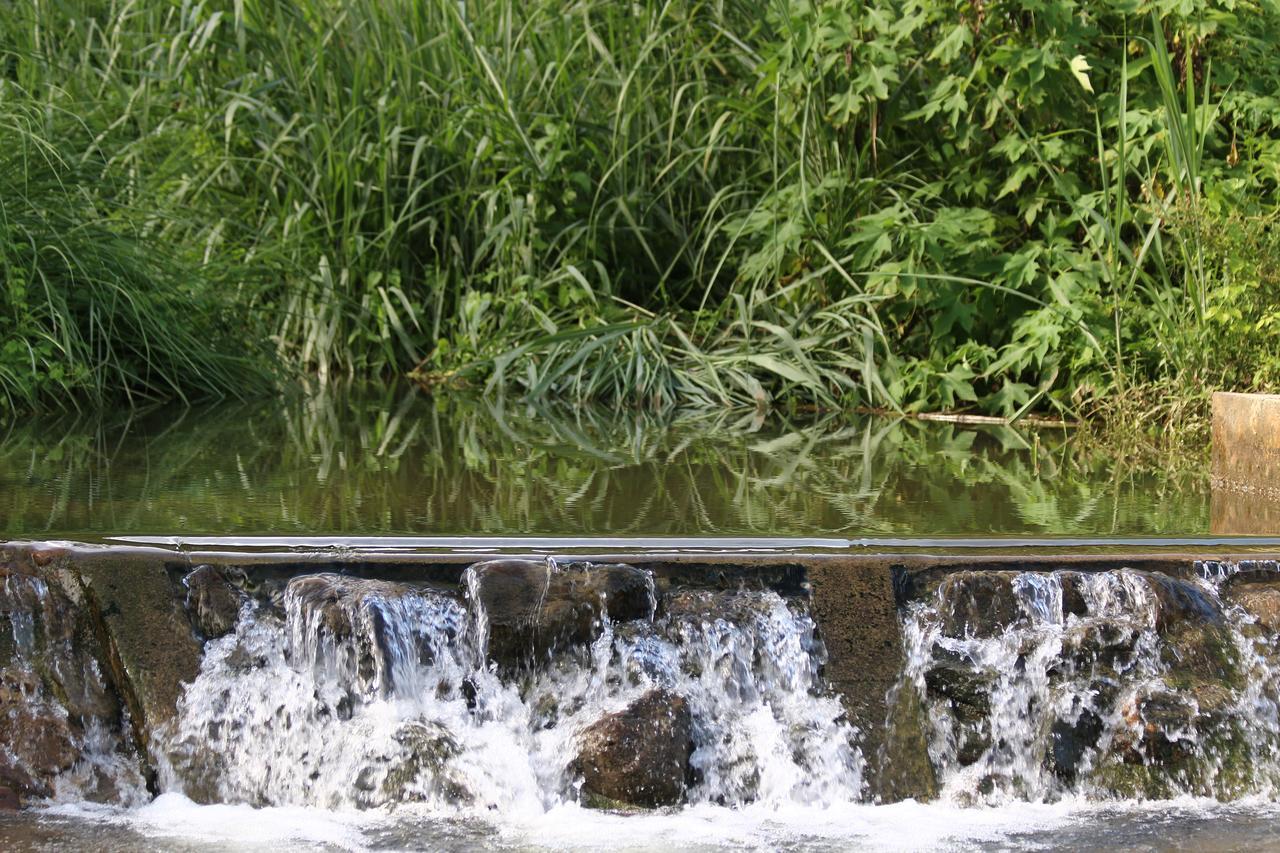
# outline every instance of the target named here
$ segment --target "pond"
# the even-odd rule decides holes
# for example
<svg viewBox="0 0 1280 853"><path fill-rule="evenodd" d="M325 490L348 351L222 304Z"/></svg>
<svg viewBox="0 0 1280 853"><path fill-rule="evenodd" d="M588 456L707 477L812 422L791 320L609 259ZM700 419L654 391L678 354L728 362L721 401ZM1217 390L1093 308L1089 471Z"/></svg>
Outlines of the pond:
<svg viewBox="0 0 1280 853"><path fill-rule="evenodd" d="M67 416L14 422L0 432L0 533L13 538L85 537L126 534L214 534L626 537L955 537L1026 536L1075 537L1196 536L1210 533L1210 493L1206 458L1129 462L1069 430L956 425L877 416L825 417L715 411L657 415L590 408L545 409L451 396L437 399L407 387L333 390L309 396L155 409L100 418Z"/></svg>

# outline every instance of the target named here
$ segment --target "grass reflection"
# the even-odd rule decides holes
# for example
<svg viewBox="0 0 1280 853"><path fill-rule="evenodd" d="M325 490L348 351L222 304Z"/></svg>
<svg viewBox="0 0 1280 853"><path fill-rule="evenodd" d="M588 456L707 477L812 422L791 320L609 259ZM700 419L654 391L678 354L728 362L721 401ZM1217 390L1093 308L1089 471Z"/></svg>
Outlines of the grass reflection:
<svg viewBox="0 0 1280 853"><path fill-rule="evenodd" d="M0 527L7 535L298 533L387 533L519 535L835 535L1056 534L1122 535L1208 532L1208 486L1203 465L1138 464L1069 433L969 427L879 418L791 419L724 412L657 414L592 408L508 407L466 398L433 398L411 389L336 389L270 403L242 403L183 409L160 408L115 419L34 421L10 425L0 444Z"/></svg>

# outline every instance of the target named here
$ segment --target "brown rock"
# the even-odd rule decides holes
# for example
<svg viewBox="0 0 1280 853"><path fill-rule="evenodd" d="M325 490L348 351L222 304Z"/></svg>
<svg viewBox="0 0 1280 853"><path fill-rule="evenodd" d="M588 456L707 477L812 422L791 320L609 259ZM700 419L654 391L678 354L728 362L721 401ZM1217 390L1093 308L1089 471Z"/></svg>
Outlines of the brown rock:
<svg viewBox="0 0 1280 853"><path fill-rule="evenodd" d="M75 762L79 754L71 729L61 709L52 703L35 701L0 708L0 743L6 744L5 755L0 756L0 774L9 783L17 782L18 789L26 795L49 796L52 792L52 781L60 773L70 768Z"/></svg>
<svg viewBox="0 0 1280 853"><path fill-rule="evenodd" d="M1230 602L1240 607L1256 619L1258 624L1265 630L1271 633L1280 633L1280 577L1276 577L1273 582L1233 583L1228 585L1224 597Z"/></svg>
<svg viewBox="0 0 1280 853"><path fill-rule="evenodd" d="M73 565L90 608L100 620L100 633L110 639L108 652L113 676L130 711L139 743L149 749L156 729L169 723L176 716L178 700L186 684L193 680L200 669L201 647L182 606L176 583L171 582L163 557L144 555L106 553L78 558Z"/></svg>
<svg viewBox="0 0 1280 853"><path fill-rule="evenodd" d="M69 553L64 549L58 548L47 548L45 549L35 550L31 552L31 557L36 566L43 567L50 565L54 560Z"/></svg>
<svg viewBox="0 0 1280 853"><path fill-rule="evenodd" d="M19 811L21 804L17 793L13 788L6 785L0 785L0 812L8 812Z"/></svg>
<svg viewBox="0 0 1280 853"><path fill-rule="evenodd" d="M1162 636L1192 626L1207 626L1220 627L1225 624L1224 616L1219 606L1193 581L1172 577L1159 571L1136 571L1135 574L1143 578L1156 599L1156 629Z"/></svg>
<svg viewBox="0 0 1280 853"><path fill-rule="evenodd" d="M914 685L900 686L900 678L905 662L901 622L897 608L894 579L897 568L894 564L843 557L816 559L808 565L812 614L828 656L822 674L832 690L839 694L849 719L862 733L861 745L866 764L867 792L878 802L893 802L908 798L927 800L936 796L936 777L927 752L927 723Z"/></svg>
<svg viewBox="0 0 1280 853"><path fill-rule="evenodd" d="M379 600L391 600L416 593L412 587L388 581L361 578L328 573L299 576L291 579L286 589L286 598L296 599L305 618L318 620L319 626L339 642L349 639L357 629L356 616L360 610Z"/></svg>
<svg viewBox="0 0 1280 853"><path fill-rule="evenodd" d="M404 608L431 595L443 595L406 584L325 573L294 577L286 587L286 601L298 609L302 619L316 631L316 655L334 655L334 663L348 678L356 680L368 690L394 690L394 662L401 653L428 664L434 653L432 646L441 638L430 636L425 626L406 626L412 617L406 613L397 620L388 618L389 612Z"/></svg>
<svg viewBox="0 0 1280 853"><path fill-rule="evenodd" d="M754 591L684 589L668 592L663 599L663 615L674 622L711 622L721 619L732 624L743 624L767 615L772 605L771 600Z"/></svg>
<svg viewBox="0 0 1280 853"><path fill-rule="evenodd" d="M972 636L986 638L997 636L1020 618L1021 610L1013 585L1014 573L998 571L960 571L947 576L938 588L939 614L944 634L950 637Z"/></svg>
<svg viewBox="0 0 1280 853"><path fill-rule="evenodd" d="M646 693L623 710L603 717L585 730L579 737L579 752L569 768L583 779L582 791L587 806L604 802L649 808L679 804L683 798L690 769L689 761L692 750L692 718L686 699L663 689L655 689Z"/></svg>
<svg viewBox="0 0 1280 853"><path fill-rule="evenodd" d="M24 796L50 796L58 776L72 767L79 758L86 725L94 724L113 734L119 731L121 716L118 696L101 675L109 668L72 576L54 570L15 563L0 565L0 699L0 784Z"/></svg>

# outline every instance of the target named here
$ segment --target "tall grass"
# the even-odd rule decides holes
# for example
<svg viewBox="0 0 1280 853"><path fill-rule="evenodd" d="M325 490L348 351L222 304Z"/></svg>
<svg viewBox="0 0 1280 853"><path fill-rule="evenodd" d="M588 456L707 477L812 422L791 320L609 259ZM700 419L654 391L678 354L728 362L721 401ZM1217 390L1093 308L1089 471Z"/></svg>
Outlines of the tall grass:
<svg viewBox="0 0 1280 853"><path fill-rule="evenodd" d="M104 404L119 394L134 402L155 399L253 395L272 386L271 360L261 347L244 341L245 322L232 318L229 306L214 300L198 266L182 264L166 247L151 244L126 225L119 225L100 199L98 164L65 152L64 139L76 131L61 130L57 142L46 137L48 118L0 104L0 313L0 399L11 409L48 405ZM53 123L72 123L71 118L54 116Z"/></svg>
<svg viewBox="0 0 1280 853"><path fill-rule="evenodd" d="M707 405L978 409L1015 419L1032 410L1085 414L1112 391L1186 372L1219 379L1184 330L1211 325L1222 269L1199 237L1229 203L1266 215L1277 129L1266 91L1280 79L1274 0L1145 4L1135 15L1110 5L1046 2L729 0L610 3L599 0L304 0L190 0L153 3L23 0L0 23L0 70L7 97L38 113L76 113L89 132L74 156L101 163L114 227L201 262L203 288L264 323L284 362L320 376L413 374L431 386L467 383L496 395L601 399L642 408Z"/></svg>

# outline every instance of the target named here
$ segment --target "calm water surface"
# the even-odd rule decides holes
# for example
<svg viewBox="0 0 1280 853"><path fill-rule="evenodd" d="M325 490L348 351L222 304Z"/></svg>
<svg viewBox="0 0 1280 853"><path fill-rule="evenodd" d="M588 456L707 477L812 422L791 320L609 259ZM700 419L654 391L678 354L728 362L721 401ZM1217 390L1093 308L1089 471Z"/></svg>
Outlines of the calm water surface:
<svg viewBox="0 0 1280 853"><path fill-rule="evenodd" d="M98 419L67 417L25 420L0 428L0 534L16 537L163 534L598 536L959 536L1028 535L1108 537L1209 534L1209 489L1205 460L1150 460L1139 469L1065 430L960 426L876 417L823 419L729 413L652 416L590 408L541 409L454 398L434 399L411 389L398 388L187 408L173 407Z"/></svg>

